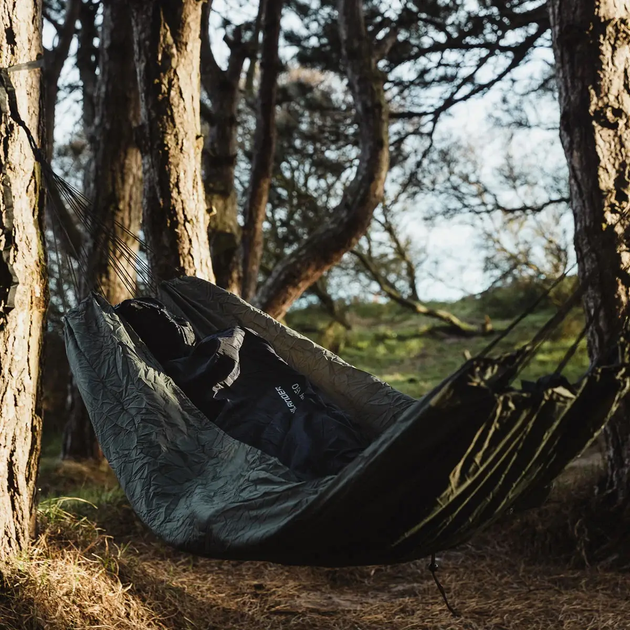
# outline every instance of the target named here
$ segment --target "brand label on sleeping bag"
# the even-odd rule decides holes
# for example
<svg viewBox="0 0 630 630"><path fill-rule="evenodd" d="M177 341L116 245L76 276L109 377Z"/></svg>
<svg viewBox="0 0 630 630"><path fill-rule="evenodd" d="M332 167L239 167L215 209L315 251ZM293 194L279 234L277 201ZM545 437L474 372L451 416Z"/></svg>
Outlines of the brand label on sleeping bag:
<svg viewBox="0 0 630 630"><path fill-rule="evenodd" d="M304 400L305 396L299 384L295 383L292 387L293 392L302 400Z"/></svg>
<svg viewBox="0 0 630 630"><path fill-rule="evenodd" d="M296 408L289 396L282 387L278 386L275 389L286 404L292 414L296 412Z"/></svg>

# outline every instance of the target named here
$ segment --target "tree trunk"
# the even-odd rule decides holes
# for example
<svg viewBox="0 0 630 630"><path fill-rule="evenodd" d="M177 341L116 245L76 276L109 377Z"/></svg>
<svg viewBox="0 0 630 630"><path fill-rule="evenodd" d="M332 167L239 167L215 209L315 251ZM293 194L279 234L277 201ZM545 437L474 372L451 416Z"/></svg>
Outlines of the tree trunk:
<svg viewBox="0 0 630 630"><path fill-rule="evenodd" d="M200 46L202 1L194 0L131 0L130 6L134 36L135 59L139 83L142 122L139 135L143 164L143 208L144 234L147 245L149 262L156 279L164 280L184 274L214 280L207 233L209 213L205 203L201 178L201 152L203 141L200 130Z"/></svg>
<svg viewBox="0 0 630 630"><path fill-rule="evenodd" d="M54 153L54 133L56 117L56 107L59 89L58 82L69 53L70 47L75 34L76 24L83 7L82 0L68 0L63 24L57 27L57 39L55 47L44 52L43 93L44 120L45 140L42 147L46 156L47 161L51 163ZM53 204L47 197L46 216L46 230L55 230L56 236L65 253L75 258L82 246L82 234L77 225L76 219L62 203Z"/></svg>
<svg viewBox="0 0 630 630"><path fill-rule="evenodd" d="M40 137L40 93L41 73L35 70L11 73L0 72L0 238L3 251L0 260L0 559L26 547L34 522L34 499L40 443L41 421L38 415L38 395L39 363L47 294L43 275L44 253L39 220L43 209L39 186L39 173L25 134L8 115L7 100L15 97L19 112L36 137ZM0 68L36 59L41 52L41 6L38 0L0 0Z"/></svg>
<svg viewBox="0 0 630 630"><path fill-rule="evenodd" d="M135 258L138 251L137 235L140 229L142 216L142 159L134 138L134 131L139 123L140 111L136 72L133 62L133 43L131 25L126 0L104 0L100 56L100 70L96 95L96 118L93 132L94 140L94 167L92 176L93 204L91 209L95 219L89 237L89 251L88 288L96 287L113 304L135 296L137 281Z"/></svg>
<svg viewBox="0 0 630 630"><path fill-rule="evenodd" d="M98 65L98 50L96 42L99 35L96 19L99 7L99 3L88 0L83 0L79 12L79 19L81 27L78 33L78 46L76 58L76 63L79 73L82 86L82 110L83 126L89 145L94 145L94 139L91 135L93 130L96 116L96 93L98 81L97 71Z"/></svg>
<svg viewBox="0 0 630 630"><path fill-rule="evenodd" d="M44 356L41 367L42 373L44 431L61 432L67 423L68 417L68 390L72 381L70 371L66 361L61 334L52 331L45 335L43 352ZM57 30L57 40L54 48L44 51L43 94L45 140L43 146L47 161L51 163L54 152L54 133L60 74L67 59L72 41L74 37L76 24L82 4L81 0L68 0L64 20ZM81 234L76 226L76 220L64 206L59 204L54 208L48 199L45 213L47 230L54 229L57 237L61 231L57 222L61 220L70 238L58 238L66 254L74 256L73 246L80 251ZM63 352L63 360L58 362L59 353Z"/></svg>
<svg viewBox="0 0 630 630"><path fill-rule="evenodd" d="M139 102L135 69L133 63L133 44L129 15L125 2L118 0L106 0L103 4L103 18L100 53L100 69L95 94L95 125L89 135L93 137L93 155L89 186L93 200L91 208L92 223L86 246L88 268L83 279L83 295L94 289L99 291L113 305L136 294L137 277L135 259L138 249L138 241L131 236L139 233L142 212L141 155L134 141L134 130L139 118ZM64 432L62 459L102 458L88 415L75 386L72 387L69 420Z"/></svg>
<svg viewBox="0 0 630 630"><path fill-rule="evenodd" d="M211 103L203 117L209 128L205 135L202 156L203 180L207 206L210 210L209 225L209 239L216 282L220 286L235 293L240 293L240 262L239 258L240 228L238 221L237 197L234 182L237 148L238 107L240 97L240 81L244 62L250 51L250 45L241 40L241 31L237 29L230 45L230 57L225 71L218 66L211 48L208 25L212 2L203 5L202 16L201 72L202 86Z"/></svg>
<svg viewBox="0 0 630 630"><path fill-rule="evenodd" d="M355 105L360 139L360 157L355 177L348 186L330 222L319 229L304 243L291 252L273 271L259 292L256 302L273 317L282 317L293 302L328 269L339 261L345 252L353 248L368 228L375 208L382 198L389 164L388 129L388 110L383 87L383 76L377 67L370 40L367 34L360 0L339 0L339 30L348 78Z"/></svg>
<svg viewBox="0 0 630 630"><path fill-rule="evenodd" d="M243 263L242 297L250 302L255 294L263 251L263 228L274 163L276 132L275 117L277 90L277 82L280 66L278 50L282 9L285 0L267 0L263 21L263 41L262 45L260 86L258 93L256 131L254 136L253 159L242 239Z"/></svg>
<svg viewBox="0 0 630 630"><path fill-rule="evenodd" d="M98 51L95 43L99 34L96 21L98 5L90 0L82 0L79 9L80 30L78 32L78 47L76 55L76 63L79 73L82 90L82 124L85 136L88 142L88 160L83 172L83 193L89 199L95 199L94 182L95 163L94 156L98 148L98 143L94 135L96 119L98 75ZM68 417L64 430L62 442L61 458L74 460L101 459L102 455L86 409L71 374L69 374L69 392L67 410ZM55 204L56 220L64 226L57 226L57 234L66 235L73 226L76 231L66 244L82 268L77 289L80 300L94 287L94 277L90 278L85 266L90 264L94 251L90 237L76 216L65 214L66 205L62 203Z"/></svg>
<svg viewBox="0 0 630 630"><path fill-rule="evenodd" d="M58 39L56 45L53 49L45 51L44 92L45 135L46 140L44 147L48 161L52 160L54 144L55 112L58 94L58 84L62 69L68 56L71 43L75 33L75 26L81 7L81 0L68 0L64 22L57 34Z"/></svg>
<svg viewBox="0 0 630 630"><path fill-rule="evenodd" d="M630 285L627 231L630 225L629 206L630 190L630 10L628 4L610 0L553 0L550 5L561 112L561 137L569 167L571 198L575 222L575 242L581 279L585 286L584 305L590 322L588 338L590 356L594 360L606 354L620 331L622 319L627 314ZM615 500L627 503L630 499L630 409L627 402L606 428L608 484L607 489Z"/></svg>

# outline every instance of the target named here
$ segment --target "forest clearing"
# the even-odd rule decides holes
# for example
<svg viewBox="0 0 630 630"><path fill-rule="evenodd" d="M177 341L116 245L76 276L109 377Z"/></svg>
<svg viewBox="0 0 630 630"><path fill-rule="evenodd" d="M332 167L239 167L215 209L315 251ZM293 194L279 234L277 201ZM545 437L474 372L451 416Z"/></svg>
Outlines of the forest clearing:
<svg viewBox="0 0 630 630"><path fill-rule="evenodd" d="M309 628L627 629L630 623L630 6L608 0L0 0L0 630L88 628Z"/></svg>

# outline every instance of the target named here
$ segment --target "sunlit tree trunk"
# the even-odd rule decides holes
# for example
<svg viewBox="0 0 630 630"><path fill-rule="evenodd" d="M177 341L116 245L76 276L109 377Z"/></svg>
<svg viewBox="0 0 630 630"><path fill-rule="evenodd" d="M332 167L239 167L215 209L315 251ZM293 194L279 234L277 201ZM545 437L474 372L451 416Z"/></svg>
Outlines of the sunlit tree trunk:
<svg viewBox="0 0 630 630"><path fill-rule="evenodd" d="M14 96L22 117L35 135L39 137L41 72L31 70L9 74L3 71L0 78L0 241L3 250L0 259L0 558L19 550L27 544L33 526L34 499L40 443L41 422L38 413L39 362L47 294L43 275L44 261L43 245L39 223L42 210L38 169L24 132L10 118L7 110L8 98L12 97L10 80L15 88ZM41 6L39 0L0 0L0 68L36 59L41 52Z"/></svg>
<svg viewBox="0 0 630 630"><path fill-rule="evenodd" d="M210 212L205 203L201 175L201 153L203 142L200 130L200 47L202 1L194 0L131 0L128 4L131 10L134 35L135 56L140 94L142 126L139 134L143 165L144 196L143 201L144 234L148 247L148 256L154 275L159 279L168 279L182 274L193 275L210 280L214 280L207 231Z"/></svg>
<svg viewBox="0 0 630 630"><path fill-rule="evenodd" d="M593 359L606 355L620 330L622 319L628 312L630 255L628 237L630 216L630 4L615 0L553 0L550 5L561 112L561 137L569 167L571 198L575 221L575 242L581 279L586 285L584 303L589 321L589 351ZM630 497L630 406L626 403L606 428L608 489L617 502L627 503Z"/></svg>
<svg viewBox="0 0 630 630"><path fill-rule="evenodd" d="M84 294L94 289L100 291L113 305L135 295L137 278L135 259L139 243L131 236L139 233L142 211L141 155L134 141L134 130L139 118L139 106L136 76L133 61L133 44L127 3L122 0L105 0L103 4L103 17L100 52L100 70L95 88L95 121L89 133L93 140L91 167L88 174L90 194L93 200L91 211L92 223L85 246L88 267L82 281ZM73 388L69 421L65 429L62 457L73 459L101 458L101 453L84 406L77 391Z"/></svg>
<svg viewBox="0 0 630 630"><path fill-rule="evenodd" d="M87 245L92 253L89 257L89 280L113 305L135 295L137 280L135 255L138 250L138 242L133 236L139 233L142 215L142 165L140 151L134 139L135 128L139 123L139 99L133 55L133 40L127 0L104 0L100 56L101 60L96 97L96 118L92 134L94 138L94 168L91 174L93 195L92 213L95 219Z"/></svg>

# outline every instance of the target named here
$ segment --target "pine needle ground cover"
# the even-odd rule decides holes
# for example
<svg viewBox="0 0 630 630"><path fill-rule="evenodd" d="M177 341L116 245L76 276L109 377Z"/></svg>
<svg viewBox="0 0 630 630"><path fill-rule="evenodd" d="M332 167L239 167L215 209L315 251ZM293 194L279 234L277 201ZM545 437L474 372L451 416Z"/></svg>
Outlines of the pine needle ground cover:
<svg viewBox="0 0 630 630"><path fill-rule="evenodd" d="M214 561L176 552L151 536L133 514L108 468L56 461L56 443L51 441L43 458L40 479L39 533L30 551L0 567L0 629L130 628L149 629L209 628L250 629L462 629L628 629L630 616L630 562L622 547L605 544L611 533L609 519L598 518L593 489L600 473L601 459L595 447L565 472L545 506L504 520L463 547L441 554L438 574L454 607L462 614L457 619L448 612L423 561L394 566L339 569L284 567L265 563ZM488 341L484 338L459 338L439 332L418 334L419 319L372 304L353 314L353 330L343 336L341 356L413 395L420 395L452 370L466 350L473 354ZM545 347L526 377L533 378L555 369L581 322L579 313ZM325 318L311 309L291 315L318 340L331 330ZM545 317L536 316L509 346L523 342ZM581 347L570 369L577 375L586 367L586 353Z"/></svg>
<svg viewBox="0 0 630 630"><path fill-rule="evenodd" d="M0 627L4 629L128 628L133 629L283 629L479 629L627 629L630 616L630 573L613 569L604 562L589 564L580 515L580 498L591 490L597 465L574 466L545 507L495 526L466 546L442 554L438 573L451 602L463 616L454 619L445 607L424 561L395 566L334 569L286 567L264 563L214 561L175 552L148 534L114 486L99 491L87 485L73 489L75 500L60 498L42 501L39 516L40 534L29 553L0 568ZM66 471L60 463L57 478L79 478L77 464ZM82 467L83 475L93 469Z"/></svg>

